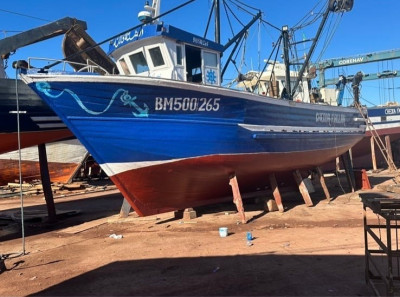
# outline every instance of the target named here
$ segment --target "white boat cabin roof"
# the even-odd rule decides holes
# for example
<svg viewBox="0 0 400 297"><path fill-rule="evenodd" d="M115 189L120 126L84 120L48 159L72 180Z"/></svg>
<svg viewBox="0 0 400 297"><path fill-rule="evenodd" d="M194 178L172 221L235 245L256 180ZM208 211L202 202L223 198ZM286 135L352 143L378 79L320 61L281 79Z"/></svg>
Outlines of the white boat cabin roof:
<svg viewBox="0 0 400 297"><path fill-rule="evenodd" d="M220 85L221 81L220 57L223 50L223 46L210 40L198 36L179 29L175 27L160 23L154 24L144 25L137 29L133 30L114 39L110 43L108 54L116 61L119 72L124 75L135 75L164 78L213 85Z"/></svg>

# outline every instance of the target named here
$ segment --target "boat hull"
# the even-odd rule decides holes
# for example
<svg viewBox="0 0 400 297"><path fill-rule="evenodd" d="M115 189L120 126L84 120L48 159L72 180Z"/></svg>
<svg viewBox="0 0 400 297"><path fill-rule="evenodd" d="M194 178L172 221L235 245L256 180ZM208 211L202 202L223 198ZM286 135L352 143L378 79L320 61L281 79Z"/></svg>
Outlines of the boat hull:
<svg viewBox="0 0 400 297"><path fill-rule="evenodd" d="M77 139L55 142L46 144L46 151L48 167L50 179L53 182L67 183L70 182L81 166L88 154L87 150L83 146ZM0 185L5 185L10 182L19 181L20 171L20 160L21 162L21 176L23 182L30 182L34 180L40 180L41 178L39 159L37 147L28 147L30 148L25 148L20 151L14 151L2 154L0 154Z"/></svg>
<svg viewBox="0 0 400 297"><path fill-rule="evenodd" d="M392 150L394 157L398 157L399 152L396 150L397 146L393 146L393 143L400 139L400 106L383 106L381 107L374 107L368 108L368 115L373 125L376 132L380 137L384 145L385 143L385 136L389 136L392 146ZM355 168L372 168L371 143L371 131L367 128L366 136L352 148L353 164ZM380 166L387 167L388 165L378 147L375 144L375 154L377 165Z"/></svg>
<svg viewBox="0 0 400 297"><path fill-rule="evenodd" d="M269 173L279 173L299 169L310 169L330 161L350 148L364 136L365 128L356 109L307 104L270 98L221 88L153 78L112 76L42 75L30 75L22 77L49 105L62 119L93 156L105 172L114 182L139 215L147 215L217 202L230 198L229 177L237 175L241 192L253 191L265 185Z"/></svg>
<svg viewBox="0 0 400 297"><path fill-rule="evenodd" d="M176 210L228 201L232 201L232 190L229 184L230 177L236 176L241 193L251 193L262 192L270 189L269 174L273 173L277 175L277 179L281 181L280 176L287 182L287 178L294 179L290 169L314 169L328 158L335 158L336 154L329 150L319 150L311 152L287 153L268 153L233 155L219 155L195 158L130 170L111 176L111 180L116 184L124 196L139 215L144 216ZM338 149L337 153L342 154L349 148L345 146Z"/></svg>
<svg viewBox="0 0 400 297"><path fill-rule="evenodd" d="M0 135L1 139L0 146L0 154L18 149L18 131L19 129L20 143L21 148L26 148L31 146L73 137L73 135L65 125L39 96L20 80L15 81L11 79L0 78ZM17 119L18 114L19 109L19 124ZM18 99L18 108L17 105L17 97Z"/></svg>

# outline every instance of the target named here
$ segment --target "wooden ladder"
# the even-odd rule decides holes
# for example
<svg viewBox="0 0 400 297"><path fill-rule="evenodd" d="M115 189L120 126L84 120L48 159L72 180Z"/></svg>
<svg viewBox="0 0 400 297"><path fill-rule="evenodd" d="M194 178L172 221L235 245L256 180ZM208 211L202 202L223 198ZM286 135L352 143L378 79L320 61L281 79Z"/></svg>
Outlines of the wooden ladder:
<svg viewBox="0 0 400 297"><path fill-rule="evenodd" d="M354 102L355 105L364 119L368 129L369 130L374 141L377 145L383 156L388 166L394 170L395 174L394 181L395 179L396 183L400 183L400 173L399 173L390 153L375 128L372 122L368 116L363 110L362 106L357 102Z"/></svg>

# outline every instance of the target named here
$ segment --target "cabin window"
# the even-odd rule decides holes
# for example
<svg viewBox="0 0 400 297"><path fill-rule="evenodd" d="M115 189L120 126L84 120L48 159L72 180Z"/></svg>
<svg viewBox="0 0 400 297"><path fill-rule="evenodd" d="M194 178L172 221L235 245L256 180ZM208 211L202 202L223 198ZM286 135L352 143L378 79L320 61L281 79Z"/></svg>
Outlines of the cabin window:
<svg viewBox="0 0 400 297"><path fill-rule="evenodd" d="M176 61L177 65L183 65L183 61L182 46L178 45L176 47Z"/></svg>
<svg viewBox="0 0 400 297"><path fill-rule="evenodd" d="M124 58L123 58L119 60L119 63L122 69L124 74L130 74L130 72L127 64Z"/></svg>
<svg viewBox="0 0 400 297"><path fill-rule="evenodd" d="M203 55L204 61L204 65L206 66L217 67L218 63L217 54L204 51Z"/></svg>
<svg viewBox="0 0 400 297"><path fill-rule="evenodd" d="M154 67L156 67L161 66L165 64L160 48L161 47L157 47L149 49L150 56L152 60Z"/></svg>
<svg viewBox="0 0 400 297"><path fill-rule="evenodd" d="M146 60L144 56L143 52L139 52L134 54L129 57L133 66L135 73L137 74L149 71L149 68Z"/></svg>

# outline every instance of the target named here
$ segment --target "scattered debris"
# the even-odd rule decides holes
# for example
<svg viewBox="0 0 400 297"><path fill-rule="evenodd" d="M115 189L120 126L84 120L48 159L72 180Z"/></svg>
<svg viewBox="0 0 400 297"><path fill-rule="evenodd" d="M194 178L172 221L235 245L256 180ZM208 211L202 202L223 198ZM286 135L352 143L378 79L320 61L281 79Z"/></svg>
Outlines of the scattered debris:
<svg viewBox="0 0 400 297"><path fill-rule="evenodd" d="M89 192L91 193L95 192L111 190L116 189L116 186L109 180L104 179L96 183L96 180L92 180L89 185L86 181L76 181L70 184L65 184L57 182L51 184L53 194L58 194L54 198L66 197L72 195L85 193ZM40 180L35 180L29 183L22 183L22 195L27 196L43 196L43 187ZM0 186L0 198L16 197L21 195L20 188L21 190L20 183L14 182L16 183L9 183L4 186Z"/></svg>
<svg viewBox="0 0 400 297"><path fill-rule="evenodd" d="M109 237L109 238L118 239L122 239L123 237L123 235L118 235L114 233L115 234L111 234Z"/></svg>

